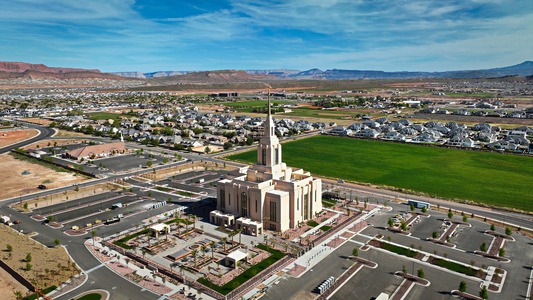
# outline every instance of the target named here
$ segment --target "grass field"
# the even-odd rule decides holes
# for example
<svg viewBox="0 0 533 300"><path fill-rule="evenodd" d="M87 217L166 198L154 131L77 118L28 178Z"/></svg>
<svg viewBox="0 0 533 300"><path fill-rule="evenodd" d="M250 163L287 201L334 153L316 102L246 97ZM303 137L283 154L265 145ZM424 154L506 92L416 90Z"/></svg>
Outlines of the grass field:
<svg viewBox="0 0 533 300"><path fill-rule="evenodd" d="M255 108L266 107L267 105L267 100L253 100L249 101L227 102L221 103L226 106L230 107L234 110L238 111L239 112L253 112L254 107ZM294 101L286 100L273 100L271 101L273 105L273 106L277 105L290 104L294 103Z"/></svg>
<svg viewBox="0 0 533 300"><path fill-rule="evenodd" d="M533 157L423 146L325 136L317 136L283 144L283 161L294 167L300 167L317 175L359 182L365 182L380 185L392 186L445 198L469 200L496 206L509 207L527 211L533 211L533 193L531 193L531 182L533 182ZM256 151L250 151L227 157L228 158L252 163L256 161Z"/></svg>
<svg viewBox="0 0 533 300"><path fill-rule="evenodd" d="M90 113L86 113L87 116L92 120L107 120L111 119L115 121L115 122L119 120L120 117L127 117L124 115L106 112L92 112Z"/></svg>

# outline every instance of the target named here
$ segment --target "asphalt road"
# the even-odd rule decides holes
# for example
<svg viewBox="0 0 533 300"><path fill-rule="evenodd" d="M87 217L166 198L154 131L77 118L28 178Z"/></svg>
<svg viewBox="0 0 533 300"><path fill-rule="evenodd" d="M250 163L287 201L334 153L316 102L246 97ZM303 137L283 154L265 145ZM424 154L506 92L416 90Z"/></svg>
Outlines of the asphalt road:
<svg viewBox="0 0 533 300"><path fill-rule="evenodd" d="M50 137L55 134L56 130L48 127L44 127L27 123L24 123L24 127L35 129L39 131L39 134L36 136L27 140L16 143L2 148L0 148L0 154L6 153L13 149L19 148L49 137Z"/></svg>

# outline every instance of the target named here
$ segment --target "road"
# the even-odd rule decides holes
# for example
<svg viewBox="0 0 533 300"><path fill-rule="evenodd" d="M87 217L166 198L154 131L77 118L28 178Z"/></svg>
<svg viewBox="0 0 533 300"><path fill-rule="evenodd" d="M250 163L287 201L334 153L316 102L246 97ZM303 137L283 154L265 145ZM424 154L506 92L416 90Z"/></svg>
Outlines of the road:
<svg viewBox="0 0 533 300"><path fill-rule="evenodd" d="M405 200L410 199L428 202L434 205L438 205L467 213L494 219L525 228L533 229L533 216L501 210L460 203L432 197L415 195L388 190L376 187L350 183L339 183L335 181L327 179L323 179L323 186L329 186L341 190L340 194L344 194L346 190L348 195L350 189L364 194L371 198L379 198L394 199L399 198Z"/></svg>
<svg viewBox="0 0 533 300"><path fill-rule="evenodd" d="M9 152L10 150L22 147L38 141L42 139L48 138L52 136L56 133L55 129L49 128L27 123L24 123L25 128L26 127L35 129L39 131L38 135L32 138L1 148L0 149L0 154L3 154Z"/></svg>

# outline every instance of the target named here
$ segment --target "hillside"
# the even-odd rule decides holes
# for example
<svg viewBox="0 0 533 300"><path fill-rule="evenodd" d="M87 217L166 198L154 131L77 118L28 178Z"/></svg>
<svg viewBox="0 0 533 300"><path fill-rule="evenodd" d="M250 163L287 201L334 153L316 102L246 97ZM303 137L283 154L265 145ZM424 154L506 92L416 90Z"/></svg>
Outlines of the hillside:
<svg viewBox="0 0 533 300"><path fill-rule="evenodd" d="M118 72L114 74L126 77L144 78L158 78L171 77L188 82L197 82L203 79L212 80L213 79L205 74L216 73L220 74L220 78L219 82L225 77L224 72L233 72L238 80L266 80L276 78L292 79L329 80L370 79L400 79L423 78L488 78L508 76L529 76L533 75L533 61L526 61L516 65L498 68L475 70L468 70L435 72L413 71L401 71L389 72L377 70L360 70L330 69L323 71L316 68L304 71L287 69L253 70L239 71L232 70L220 71L197 72L187 71L163 71L147 73L133 72ZM188 75L193 74L188 77L175 77L175 75ZM263 78L253 76L268 76ZM232 76L228 76L229 79L233 80ZM247 77L243 72L251 76ZM215 83L211 81L207 83ZM216 75L211 74L212 77Z"/></svg>
<svg viewBox="0 0 533 300"><path fill-rule="evenodd" d="M95 69L67 68L59 67L49 67L43 64L33 64L21 62L0 62L0 79L15 81L25 79L33 80L50 79L70 80L71 79L97 79L120 80L127 80L126 78L116 75L107 73L103 73L99 70Z"/></svg>
<svg viewBox="0 0 533 300"><path fill-rule="evenodd" d="M193 72L181 75L177 75L165 77L153 78L150 81L155 84L181 84L186 83L207 84L211 84L233 82L252 82L272 80L276 80L278 78L272 75L252 74L248 74L247 72L239 70L221 70L219 71L211 71Z"/></svg>

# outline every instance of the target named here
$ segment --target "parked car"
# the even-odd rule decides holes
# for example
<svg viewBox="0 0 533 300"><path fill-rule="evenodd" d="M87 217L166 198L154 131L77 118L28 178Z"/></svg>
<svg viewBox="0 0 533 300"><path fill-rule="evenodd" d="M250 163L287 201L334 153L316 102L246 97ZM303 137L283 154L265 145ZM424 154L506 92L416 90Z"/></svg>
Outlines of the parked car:
<svg viewBox="0 0 533 300"><path fill-rule="evenodd" d="M47 187L45 185L41 184L39 186L38 184L38 189L46 189Z"/></svg>

